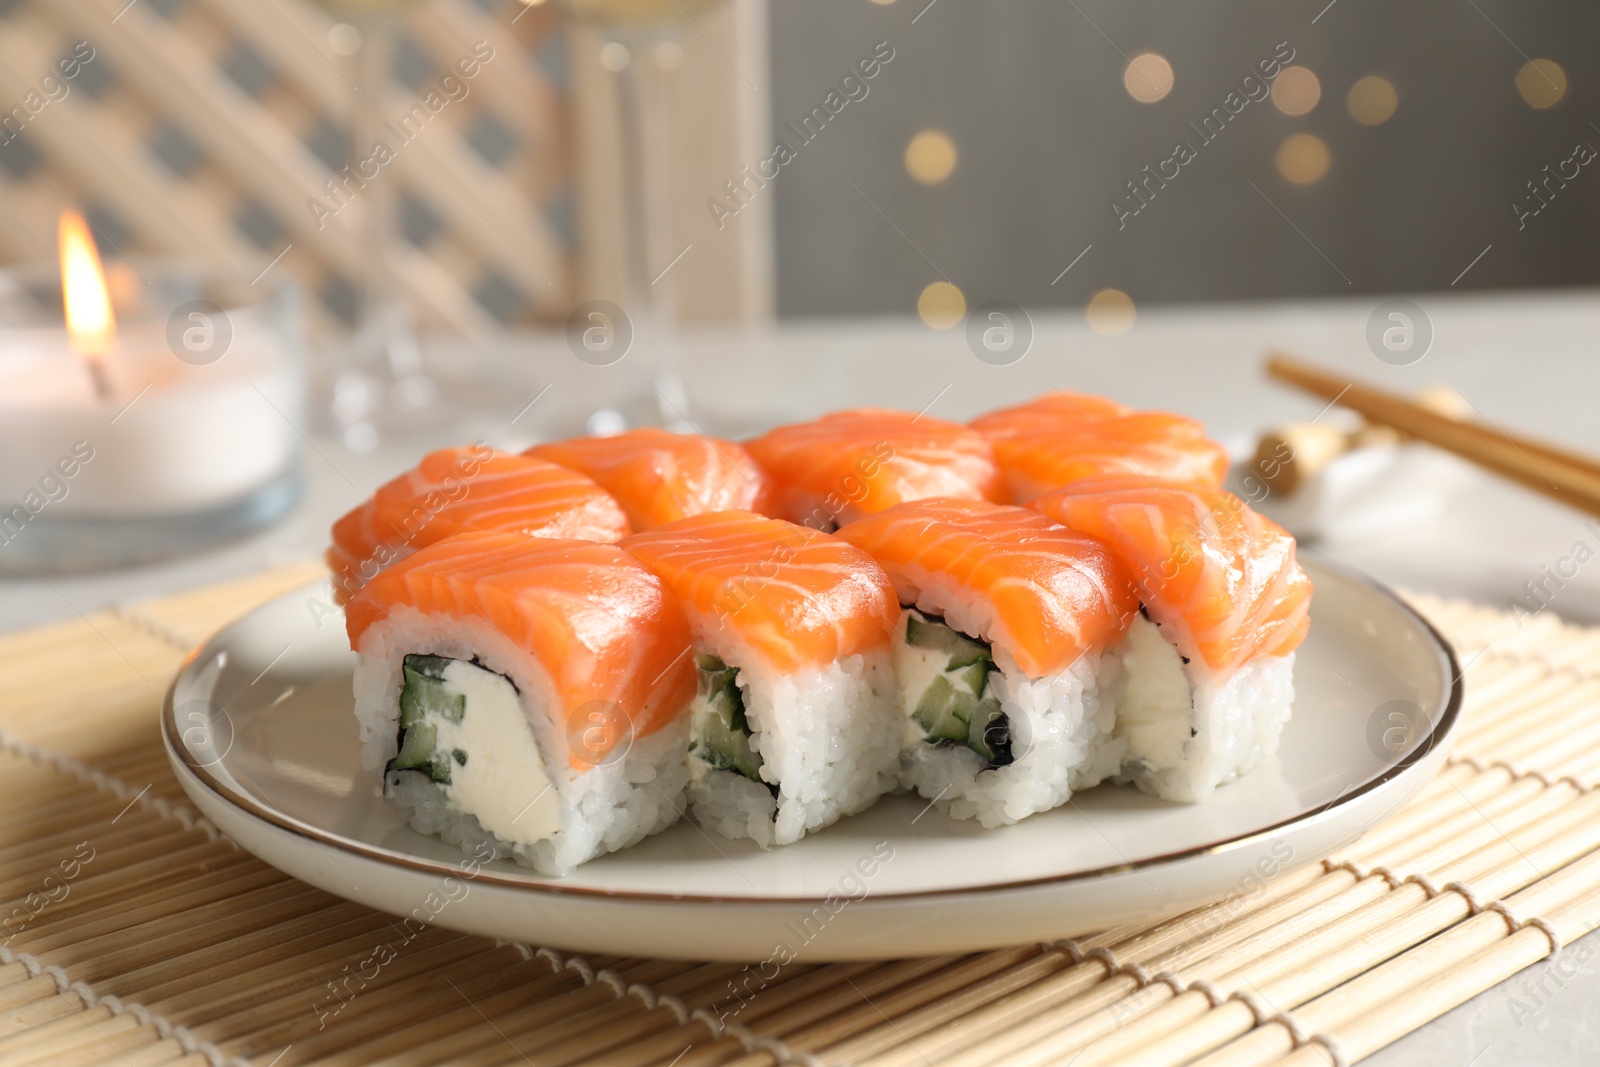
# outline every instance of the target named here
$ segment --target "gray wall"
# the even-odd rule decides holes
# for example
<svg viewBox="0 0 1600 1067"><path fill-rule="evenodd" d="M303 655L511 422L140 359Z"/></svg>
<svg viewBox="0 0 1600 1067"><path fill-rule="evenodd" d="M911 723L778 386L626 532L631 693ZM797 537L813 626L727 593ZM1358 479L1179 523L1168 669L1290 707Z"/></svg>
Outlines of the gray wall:
<svg viewBox="0 0 1600 1067"><path fill-rule="evenodd" d="M1099 287L1118 286L1142 303L1445 289L1488 244L1494 246L1458 283L1457 289L1592 284L1600 280L1600 159L1588 165L1519 231L1512 205L1546 166L1568 158L1580 140L1599 148L1600 4L1516 4L1506 0L1338 0L1321 15L1327 0L1168 3L1062 0L901 0L772 0L774 127L798 145L782 126L816 108L855 62L887 39L896 57L786 166L775 183L780 312L789 316L908 311L924 285L943 274L965 291L970 304L998 297L1033 307L1080 305ZM1210 145L1189 130L1284 40L1322 80L1323 99L1309 115L1291 119L1266 102L1248 104ZM1143 167L1169 156L1179 137L1197 147L1197 158L1120 230L1108 204ZM955 174L941 186L922 187L907 177L901 158L909 137L929 125L950 132L961 154ZM1276 173L1273 156L1284 137L1301 130L1321 136L1332 150L1332 169L1316 186L1294 187ZM1138 104L1122 89L1123 56L1146 49L1167 55L1177 71L1174 91L1155 105ZM1569 74L1567 95L1556 107L1536 112L1518 96L1513 81L1526 56L1554 58ZM1350 84L1368 73L1385 76L1398 88L1399 111L1383 126L1359 126L1344 106ZM1050 282L1090 243L1093 249L1057 284Z"/></svg>

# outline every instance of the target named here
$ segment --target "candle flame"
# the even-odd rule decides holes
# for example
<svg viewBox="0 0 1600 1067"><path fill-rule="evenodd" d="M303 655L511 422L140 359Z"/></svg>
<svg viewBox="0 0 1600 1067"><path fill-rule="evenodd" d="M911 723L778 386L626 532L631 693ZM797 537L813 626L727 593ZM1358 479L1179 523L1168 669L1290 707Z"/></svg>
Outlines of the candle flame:
<svg viewBox="0 0 1600 1067"><path fill-rule="evenodd" d="M64 310L70 347L87 361L98 391L107 392L110 361L116 350L116 324L101 259L87 221L75 211L67 210L60 215L58 229Z"/></svg>

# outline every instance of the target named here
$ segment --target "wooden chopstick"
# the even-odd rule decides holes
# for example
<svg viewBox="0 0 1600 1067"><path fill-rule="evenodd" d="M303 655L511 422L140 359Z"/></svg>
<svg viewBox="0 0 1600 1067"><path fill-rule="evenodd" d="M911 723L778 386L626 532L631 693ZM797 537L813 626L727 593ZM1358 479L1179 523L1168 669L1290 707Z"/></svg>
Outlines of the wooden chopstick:
<svg viewBox="0 0 1600 1067"><path fill-rule="evenodd" d="M1371 422L1388 426L1453 453L1531 489L1591 514L1600 515L1600 463L1570 450L1440 414L1404 398L1342 377L1278 352L1270 352L1266 367L1268 375L1359 413Z"/></svg>
<svg viewBox="0 0 1600 1067"><path fill-rule="evenodd" d="M1339 391L1348 387L1353 391L1359 389L1367 394L1381 396L1419 411L1435 415L1440 414L1397 396L1338 377L1283 353L1269 353L1268 370L1270 376L1297 385L1332 401L1335 394L1328 391L1335 382ZM1600 461L1569 450L1517 434L1505 433L1496 428L1469 421L1443 416L1452 425L1465 426L1482 435L1509 442L1531 456L1541 456L1556 462L1583 469L1600 477Z"/></svg>

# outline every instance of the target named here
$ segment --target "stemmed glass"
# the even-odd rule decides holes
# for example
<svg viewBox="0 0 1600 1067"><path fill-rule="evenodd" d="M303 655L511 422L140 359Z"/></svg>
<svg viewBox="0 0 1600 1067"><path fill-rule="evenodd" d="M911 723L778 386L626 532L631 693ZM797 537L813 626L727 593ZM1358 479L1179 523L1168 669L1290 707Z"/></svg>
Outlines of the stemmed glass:
<svg viewBox="0 0 1600 1067"><path fill-rule="evenodd" d="M354 451L371 451L383 436L416 430L419 422L442 416L440 391L423 369L413 316L394 265L400 246L396 176L386 174L362 187L358 208L362 267L358 320L337 361L332 383L332 414L343 442ZM351 134L352 155L359 158L384 138L385 104L393 70L396 32L404 12L418 0L317 0L342 23L335 28L332 43L339 52L356 57L356 83Z"/></svg>
<svg viewBox="0 0 1600 1067"><path fill-rule="evenodd" d="M689 422L687 394L678 368L676 288L669 268L678 254L671 217L672 123L668 93L671 73L683 61L679 30L692 14L714 6L723 0L560 0L572 16L595 27L600 38L600 63L612 75L611 98L619 141L624 245L621 300L632 327L631 363L650 381L651 393L589 417L589 432L614 432L632 422L658 422L682 428ZM333 380L332 414L345 444L357 452L371 450L382 436L408 432L444 416L440 390L424 371L411 313L393 264L400 245L395 182L388 175L363 187L361 195L362 296L359 322L339 361ZM357 76L352 143L358 156L383 137L385 91L391 79L396 31L404 11L422 0L317 0L341 21L342 51L357 56Z"/></svg>
<svg viewBox="0 0 1600 1067"><path fill-rule="evenodd" d="M716 6L722 0L560 0L575 18L593 25L600 40L599 62L611 77L610 95L619 145L623 222L622 302L632 324L635 359L650 379L652 394L623 412L603 410L589 417L589 432L614 432L631 421L656 421L679 430L690 428L689 401L679 368L677 289L671 269L680 254L672 212L673 128L670 94L670 77L682 62L681 28L692 14Z"/></svg>

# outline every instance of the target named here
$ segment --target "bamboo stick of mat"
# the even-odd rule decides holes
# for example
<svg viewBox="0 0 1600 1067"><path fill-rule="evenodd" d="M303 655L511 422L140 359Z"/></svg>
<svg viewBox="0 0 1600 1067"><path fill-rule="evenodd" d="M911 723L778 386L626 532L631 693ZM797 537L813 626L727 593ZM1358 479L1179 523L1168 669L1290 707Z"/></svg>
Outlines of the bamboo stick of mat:
<svg viewBox="0 0 1600 1067"><path fill-rule="evenodd" d="M1600 514L1600 464L1570 450L1439 414L1401 397L1351 380L1280 353L1272 353L1266 365L1269 376L1360 413L1371 422L1386 425L1451 452L1533 490L1591 514Z"/></svg>
<svg viewBox="0 0 1600 1067"><path fill-rule="evenodd" d="M1431 943L1365 976L1360 990L1350 990L1352 998L1359 992L1375 1002L1375 1008L1340 1025L1329 1035L1348 1059L1364 1057L1503 980L1551 955L1556 943L1568 943L1600 926L1600 891L1591 890L1579 898L1563 900L1538 927L1524 925L1508 936L1504 917L1485 912ZM1303 1047L1279 1062L1291 1067L1322 1067L1335 1061L1324 1050ZM1513 907L1550 894L1528 890L1507 902Z"/></svg>

